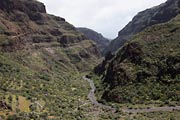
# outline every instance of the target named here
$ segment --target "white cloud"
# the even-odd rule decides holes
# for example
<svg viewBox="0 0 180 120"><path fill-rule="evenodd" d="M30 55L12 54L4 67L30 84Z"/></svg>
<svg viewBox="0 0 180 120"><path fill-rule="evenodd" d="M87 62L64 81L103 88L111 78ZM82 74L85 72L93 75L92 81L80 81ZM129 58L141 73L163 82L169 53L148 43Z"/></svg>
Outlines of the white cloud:
<svg viewBox="0 0 180 120"><path fill-rule="evenodd" d="M164 2L167 0L38 0L42 2L46 5L46 6L48 13L55 14L55 15L63 17L69 22L77 27L87 27L96 30L96 31L101 33L105 36L109 38L113 38L117 36L118 32L119 31L131 20L134 15L143 10L159 4Z"/></svg>

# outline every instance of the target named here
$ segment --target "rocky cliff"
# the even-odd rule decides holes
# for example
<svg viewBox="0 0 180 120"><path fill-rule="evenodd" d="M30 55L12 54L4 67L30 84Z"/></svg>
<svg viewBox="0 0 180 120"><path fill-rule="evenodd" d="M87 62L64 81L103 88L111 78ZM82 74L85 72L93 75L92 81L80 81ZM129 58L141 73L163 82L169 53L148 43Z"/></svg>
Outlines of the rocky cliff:
<svg viewBox="0 0 180 120"><path fill-rule="evenodd" d="M148 9L137 14L132 20L132 21L127 24L119 33L117 38L113 40L105 51L107 53L108 51L115 52L125 44L131 37L149 27L153 25L166 22L170 20L176 16L176 15L180 13L180 1L178 0L168 0L168 1L158 6Z"/></svg>
<svg viewBox="0 0 180 120"><path fill-rule="evenodd" d="M59 17L47 14L45 8L43 4L33 0L28 1L26 0L3 0L0 5L1 16L0 20L1 36L1 51L10 52L15 52L19 50L29 49L33 51L34 50L38 52L38 50L46 50L46 51L54 54L54 56L61 57L57 54L59 53L55 50L62 49L67 52L66 57L67 59L63 62L69 62L69 64L74 64L74 59L78 59L80 63L82 59L86 59L86 57L90 58L93 56L98 58L98 51L95 45L92 41L87 39L84 35L80 33L70 24L66 22L64 18ZM77 66L78 69L82 69L81 68Z"/></svg>
<svg viewBox="0 0 180 120"><path fill-rule="evenodd" d="M45 117L52 116L60 116L63 114L69 116L67 112L70 109L75 109L73 107L76 103L73 97L77 97L84 92L77 90L78 95L69 95L74 94L71 88L79 87L78 85L80 80L76 78L81 72L84 72L92 68L97 62L99 58L99 52L95 44L92 40L88 40L84 35L77 31L75 27L67 22L63 18L48 14L46 12L44 4L34 0L1 0L0 5L0 103L4 103L5 107L0 110L0 116L6 117L10 114L11 115L18 113L22 113L20 118L15 116L12 116L17 119L32 118L41 119L36 115L31 115L31 113L37 113L45 115Z"/></svg>
<svg viewBox="0 0 180 120"><path fill-rule="evenodd" d="M160 101L166 104L167 100L169 103L174 102L179 102L180 96L179 94L180 90L179 88L180 82L180 35L179 34L180 30L180 15L177 16L170 21L166 23L155 25L134 36L131 40L122 47L115 56L111 58L106 60L107 62L103 68L103 62L100 67L97 67L96 71L98 71L102 77L102 83L103 89L100 89L101 94L103 90L103 93L101 99L108 101L123 103L143 104L147 103L153 103L153 101Z"/></svg>
<svg viewBox="0 0 180 120"><path fill-rule="evenodd" d="M77 28L78 31L83 33L86 37L92 40L96 43L98 48L99 48L101 52L103 52L105 48L109 45L110 41L110 40L106 38L101 34L96 32L96 31L86 28Z"/></svg>

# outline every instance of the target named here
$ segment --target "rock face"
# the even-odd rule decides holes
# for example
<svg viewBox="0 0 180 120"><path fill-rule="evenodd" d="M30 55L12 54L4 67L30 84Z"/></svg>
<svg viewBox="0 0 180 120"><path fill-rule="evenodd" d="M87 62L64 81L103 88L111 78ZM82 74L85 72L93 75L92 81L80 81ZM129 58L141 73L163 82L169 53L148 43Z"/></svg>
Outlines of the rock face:
<svg viewBox="0 0 180 120"><path fill-rule="evenodd" d="M110 41L110 40L102 36L102 34L96 32L96 31L86 28L77 28L78 31L83 33L87 38L92 40L96 43L98 48L99 48L101 52L104 51L105 48L109 45Z"/></svg>
<svg viewBox="0 0 180 120"><path fill-rule="evenodd" d="M32 14L30 13L35 12L46 13L46 10L44 4L36 1L35 0L31 0L27 1L28 0L1 0L0 9L8 12L19 11L23 12L27 14Z"/></svg>
<svg viewBox="0 0 180 120"><path fill-rule="evenodd" d="M80 51L78 51L77 56L79 56L82 51L87 51L85 52L91 56L96 56L97 59L99 55L99 53L97 49L92 41L87 39L84 35L78 32L73 26L66 22L64 18L62 18L47 14L43 3L40 3L34 0L3 0L0 4L1 18L0 17L1 39L2 39L1 50L7 52L11 51L12 52L29 48L33 48L35 49L39 48L37 51L44 48L49 47L54 50L54 48L65 49L72 48L81 47L80 45L83 44L87 43L87 45L82 47ZM87 49L94 49L94 53L90 53Z"/></svg>
<svg viewBox="0 0 180 120"><path fill-rule="evenodd" d="M132 20L132 21L127 24L119 33L117 38L113 40L105 51L107 53L108 51L115 52L125 44L132 36L136 34L153 25L166 22L170 20L176 16L176 15L180 13L180 1L178 0L168 0L167 2L155 7L148 9L137 14Z"/></svg>
<svg viewBox="0 0 180 120"><path fill-rule="evenodd" d="M100 55L98 49L93 41L88 39L81 33L77 31L75 27L70 24L63 18L47 14L44 4L41 3L35 0L1 0L0 5L0 94L0 108L1 106L0 113L6 107L11 106L7 109L7 113L22 113L26 112L26 119L29 113L37 112L41 113L45 111L49 114L42 115L54 115L61 116L62 112L68 116L70 116L67 109L74 109L72 101L74 101L76 94L71 92L73 87L77 88L80 80L76 78L80 73L91 69L98 62ZM18 116L14 116L15 119L25 119L22 115L21 118L15 118ZM23 108L21 107L20 103L23 103ZM31 119L38 119L37 118L28 117ZM46 118L38 118L39 119L48 119ZM82 93L82 91L76 93ZM67 117L62 119L68 119ZM5 99L7 98L9 102Z"/></svg>
<svg viewBox="0 0 180 120"><path fill-rule="evenodd" d="M133 37L129 42L122 47L114 57L109 60L109 63L106 64L105 69L100 69L100 73L103 77L102 78L102 85L104 85L102 99L108 101L112 101L122 103L137 103L141 104L148 103L151 101L159 101L163 102L170 101L168 102L176 101L178 102L180 98L179 94L180 90L179 88L180 82L180 38L179 34L180 30L180 15L177 16L170 21L166 23L155 25L147 29ZM103 68L103 64L99 68ZM96 70L98 71L98 66Z"/></svg>

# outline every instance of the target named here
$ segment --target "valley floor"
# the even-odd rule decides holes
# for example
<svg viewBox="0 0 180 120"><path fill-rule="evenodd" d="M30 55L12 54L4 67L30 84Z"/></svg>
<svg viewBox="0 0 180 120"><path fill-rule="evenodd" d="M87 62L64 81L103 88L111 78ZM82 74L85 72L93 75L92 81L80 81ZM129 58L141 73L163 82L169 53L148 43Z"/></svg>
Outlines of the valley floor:
<svg viewBox="0 0 180 120"><path fill-rule="evenodd" d="M64 89L66 89L66 91L59 93L61 97L65 96L69 96L67 97L61 98L61 102L60 100L61 107L64 106L64 108L57 108L54 106L58 112L55 112L58 114L48 114L47 119L50 120L179 120L180 116L180 112L177 110L160 112L162 111L151 111L146 112L146 110L151 110L151 104L148 109L148 105L147 105L140 109L141 105L129 105L131 104L117 106L112 108L110 106L106 106L96 101L94 102L98 104L96 104L92 103L92 100L88 98L90 98L91 93L95 91L95 88L92 89L93 83L88 84L90 83L83 77L84 78L81 77L85 75L83 74L79 74L71 80L70 79L71 83L72 84L67 86L65 83ZM14 109L20 109L20 111L23 111L32 115L28 107L32 104L32 101L31 101L20 95L13 95L13 92L6 93L3 91L1 91L1 96L4 96L6 101L5 102L9 104ZM0 110L0 115L4 120L5 118L4 117L8 116L12 116L14 115L16 110ZM44 108L46 103L41 99L34 101L34 104L37 104L39 111ZM24 116L24 119L22 116L22 120L26 119L30 119L30 116ZM59 96L52 96L53 98L57 98ZM36 112L41 115L41 112L38 113L38 109ZM47 109L42 110L46 112ZM10 100L11 98L12 96L12 101ZM59 103L55 105L59 105ZM169 107L167 108L171 108L173 107ZM13 119L9 119L7 120L11 120ZM123 108L123 110L120 109ZM21 114L23 113L18 113Z"/></svg>
<svg viewBox="0 0 180 120"><path fill-rule="evenodd" d="M122 107L116 107L116 104L114 107L102 104L97 101L95 95L96 88L94 84L93 80L90 79L85 76L83 76L83 79L89 82L89 84L91 88L90 93L89 91L88 97L94 107L98 108L107 112L111 112L112 117L107 115L103 116L105 118L98 118L101 119L111 119L128 120L179 120L180 118L179 114L180 112L180 106L167 106L149 105L133 105L129 104L119 105ZM101 116L98 116L100 112L98 111L95 112L99 113L95 115L97 116L94 116L94 119L99 117ZM118 104L117 106L119 106Z"/></svg>

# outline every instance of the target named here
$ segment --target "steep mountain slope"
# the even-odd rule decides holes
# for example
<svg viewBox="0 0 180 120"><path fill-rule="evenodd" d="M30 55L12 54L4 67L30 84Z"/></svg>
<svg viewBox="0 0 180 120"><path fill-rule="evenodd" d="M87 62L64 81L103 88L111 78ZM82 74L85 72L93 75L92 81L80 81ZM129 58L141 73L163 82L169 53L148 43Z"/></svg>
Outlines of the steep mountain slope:
<svg viewBox="0 0 180 120"><path fill-rule="evenodd" d="M107 49L105 49L106 54L108 51L115 52L121 47L134 35L151 26L157 24L166 22L170 20L178 14L180 13L180 1L178 0L168 0L167 2L155 7L148 9L137 14L130 23L126 25L119 33L117 38L111 42Z"/></svg>
<svg viewBox="0 0 180 120"><path fill-rule="evenodd" d="M99 92L103 92L101 99L108 101L113 101L121 103L134 103L134 104L138 103L142 104L143 103L149 103L153 101L160 101L166 103L175 101L179 103L180 97L180 88L179 90L180 82L180 22L180 15L179 15L173 19L169 22L163 24L159 24L151 27L133 37L127 44L126 43L110 61L109 59L108 66L106 63L105 71L101 70L102 76L102 84L105 87Z"/></svg>
<svg viewBox="0 0 180 120"><path fill-rule="evenodd" d="M90 69L96 64L99 58L99 53L95 44L93 41L89 40L82 34L77 31L73 26L66 22L64 18L57 17L46 13L45 6L41 3L34 0L1 0L0 5L0 107L0 116L12 115L18 113L26 118L36 119L33 117L40 117L41 113L44 118L48 116L51 117L55 116L62 117L65 119L71 119L65 117L71 117L70 113L76 115L78 110L73 113L73 110L77 108L78 104L78 97L80 99L86 90L82 91L85 86L83 86L83 82L79 80L80 73Z"/></svg>
<svg viewBox="0 0 180 120"><path fill-rule="evenodd" d="M92 40L96 43L98 48L100 48L100 51L102 51L108 46L110 42L109 39L106 38L102 36L102 34L96 32L96 31L86 28L77 28L78 31L83 33L83 35L84 33L86 37Z"/></svg>

